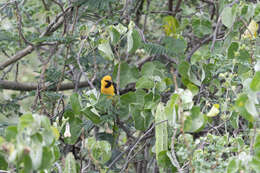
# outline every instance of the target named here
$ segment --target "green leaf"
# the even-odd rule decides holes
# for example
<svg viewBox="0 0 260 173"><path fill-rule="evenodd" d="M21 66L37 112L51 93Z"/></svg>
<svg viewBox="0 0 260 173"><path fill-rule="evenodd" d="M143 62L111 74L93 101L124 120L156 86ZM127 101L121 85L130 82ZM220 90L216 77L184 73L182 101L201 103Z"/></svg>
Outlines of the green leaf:
<svg viewBox="0 0 260 173"><path fill-rule="evenodd" d="M77 93L75 93L71 95L70 98L70 103L72 107L73 112L75 115L79 115L80 114L81 106L79 99L79 97Z"/></svg>
<svg viewBox="0 0 260 173"><path fill-rule="evenodd" d="M154 61L152 62L148 62L143 65L141 70L141 74L144 76L158 76L162 78L164 78L163 72L164 74L165 66L163 64L158 61Z"/></svg>
<svg viewBox="0 0 260 173"><path fill-rule="evenodd" d="M31 150L29 154L30 154L30 157L32 161L32 165L34 170L37 170L41 165L43 157L42 158L43 153L43 149L41 143L39 142L34 142L33 144L32 142Z"/></svg>
<svg viewBox="0 0 260 173"><path fill-rule="evenodd" d="M259 114L257 110L254 102L250 99L248 99L248 101L246 103L245 107L248 112L249 113L256 119L257 119Z"/></svg>
<svg viewBox="0 0 260 173"><path fill-rule="evenodd" d="M200 111L200 107L198 106L194 106L191 110L191 116L188 116L185 121L184 124L184 131L187 132L197 132L203 129L203 128L206 123L206 119L205 115L203 115Z"/></svg>
<svg viewBox="0 0 260 173"><path fill-rule="evenodd" d="M141 38L139 32L137 30L133 29L134 30L129 30L127 34L127 51L129 54L133 53L140 47L141 43Z"/></svg>
<svg viewBox="0 0 260 173"><path fill-rule="evenodd" d="M83 127L82 120L78 118L74 118L69 120L70 129L71 137L64 138L64 141L68 144L72 145L76 143L77 140L81 133L81 131Z"/></svg>
<svg viewBox="0 0 260 173"><path fill-rule="evenodd" d="M128 105L132 103L136 103L136 96L135 92L130 91L130 92L127 93L120 96L120 100L121 104L126 105Z"/></svg>
<svg viewBox="0 0 260 173"><path fill-rule="evenodd" d="M34 122L34 119L31 113L26 114L22 115L19 119L19 123L18 127L19 131L20 131L29 126Z"/></svg>
<svg viewBox="0 0 260 173"><path fill-rule="evenodd" d="M55 158L54 161L56 161L60 159L60 152L59 147L55 145L54 147L53 145L53 154Z"/></svg>
<svg viewBox="0 0 260 173"><path fill-rule="evenodd" d="M146 89L150 89L154 87L154 82L146 76L142 76L144 77L139 78L137 82L136 83L136 89L140 89L145 88Z"/></svg>
<svg viewBox="0 0 260 173"><path fill-rule="evenodd" d="M28 154L23 154L22 159L22 161L24 165L23 171L21 172L27 173L31 173L32 169L32 163L31 159Z"/></svg>
<svg viewBox="0 0 260 173"><path fill-rule="evenodd" d="M65 166L64 173L77 173L76 164L76 160L75 162L74 155L70 152L69 152L66 157L65 162Z"/></svg>
<svg viewBox="0 0 260 173"><path fill-rule="evenodd" d="M181 61L178 67L178 71L182 77L187 78L188 80L189 76L188 73L190 68L190 64L186 61L182 61L182 63Z"/></svg>
<svg viewBox="0 0 260 173"><path fill-rule="evenodd" d="M102 120L101 120L99 115L95 113L91 110L91 107L87 107L82 110L81 111L82 114L84 115L95 124L97 124L101 123Z"/></svg>
<svg viewBox="0 0 260 173"><path fill-rule="evenodd" d="M7 170L8 166L8 164L6 160L5 161L5 156L0 153L0 164L1 162L0 166L0 170Z"/></svg>
<svg viewBox="0 0 260 173"><path fill-rule="evenodd" d="M167 150L163 150L165 151L161 151L158 155L158 161L157 159L158 163L158 166L164 168L168 168L172 166L171 161L168 156L167 154Z"/></svg>
<svg viewBox="0 0 260 173"><path fill-rule="evenodd" d="M93 157L101 163L104 164L111 158L111 146L109 142L105 141L97 141L93 147L92 148Z"/></svg>
<svg viewBox="0 0 260 173"><path fill-rule="evenodd" d="M113 27L115 26L111 26L109 27L109 31L111 42L114 46L115 45L117 44L120 38L120 33Z"/></svg>
<svg viewBox="0 0 260 173"><path fill-rule="evenodd" d="M222 22L226 27L230 28L232 27L234 22L235 22L236 16L236 8L234 5L233 8L228 6L224 8L222 12L222 17L221 15Z"/></svg>
<svg viewBox="0 0 260 173"><path fill-rule="evenodd" d="M41 165L41 169L46 169L51 167L53 165L51 165L53 160L54 160L52 153L50 149L50 148L45 146L44 148L43 146L42 160Z"/></svg>
<svg viewBox="0 0 260 173"><path fill-rule="evenodd" d="M168 124L172 127L174 127L176 125L176 121L178 117L177 118L178 114L177 116L178 108L178 104L180 100L180 98L178 94L172 94L170 98L167 103L167 104L165 108L165 113L168 120Z"/></svg>
<svg viewBox="0 0 260 173"><path fill-rule="evenodd" d="M191 23L192 21L192 27L194 34L198 37L202 37L207 34L211 34L212 32L212 25L210 20L206 18L202 18L204 17L202 16L198 17L193 17Z"/></svg>
<svg viewBox="0 0 260 173"><path fill-rule="evenodd" d="M8 126L5 130L5 136L7 141L11 142L12 140L16 140L17 132L18 134L17 126Z"/></svg>
<svg viewBox="0 0 260 173"><path fill-rule="evenodd" d="M195 85L191 83L190 82L187 86L187 87L192 93L192 95L197 95L199 91L199 88Z"/></svg>
<svg viewBox="0 0 260 173"><path fill-rule="evenodd" d="M124 62L125 63L121 63L120 68L120 88L125 88L127 84L131 83L136 82L139 76L139 73L137 68L129 65L128 63ZM114 69L113 74L113 78L115 79L117 78L118 68L118 64Z"/></svg>
<svg viewBox="0 0 260 173"><path fill-rule="evenodd" d="M135 129L139 130L143 130L142 131L146 129L145 126L145 117L143 113L142 115L142 110L137 107L138 106L131 105L130 107L130 111L131 111L134 122Z"/></svg>
<svg viewBox="0 0 260 173"><path fill-rule="evenodd" d="M237 42L232 42L229 47L228 50L228 58L232 58L231 59L235 58L235 52L238 51L239 45Z"/></svg>
<svg viewBox="0 0 260 173"><path fill-rule="evenodd" d="M165 45L165 48L168 50L172 50L173 55L179 55L179 56L184 54L185 50L186 50L187 44L185 40L177 39L170 37L165 37L165 39L164 37L162 41Z"/></svg>
<svg viewBox="0 0 260 173"><path fill-rule="evenodd" d="M252 81L250 85L250 88L254 91L260 91L260 71L258 71L254 74L256 75L254 76Z"/></svg>
<svg viewBox="0 0 260 173"><path fill-rule="evenodd" d="M244 49L241 49L239 52L239 54L238 59L242 62L250 62L251 61L251 57L248 51Z"/></svg>
<svg viewBox="0 0 260 173"><path fill-rule="evenodd" d="M254 120L253 116L250 114L248 112L245 107L247 103L248 99L248 96L245 94L241 94L236 101L235 106L236 109L240 114L242 116L247 120L250 122L253 122Z"/></svg>
<svg viewBox="0 0 260 173"><path fill-rule="evenodd" d="M239 163L238 165L237 158L236 160L235 158L231 160L228 165L227 169L227 173L236 173L237 172L239 168Z"/></svg>
<svg viewBox="0 0 260 173"><path fill-rule="evenodd" d="M168 140L167 121L164 120L167 120L166 115L164 109L163 103L159 103L156 110L155 117L155 146L156 158L159 163L160 158L159 153L163 151L167 151L168 149Z"/></svg>
<svg viewBox="0 0 260 173"><path fill-rule="evenodd" d="M99 50L103 57L111 61L114 59L114 55L112 51L111 47L108 41L106 40L101 40L101 42L98 46L98 50Z"/></svg>
<svg viewBox="0 0 260 173"><path fill-rule="evenodd" d="M172 16L167 16L163 18L163 21L164 25L163 25L165 33L168 36L172 36L176 37L177 31L178 26L179 28L179 24L177 20L177 19Z"/></svg>

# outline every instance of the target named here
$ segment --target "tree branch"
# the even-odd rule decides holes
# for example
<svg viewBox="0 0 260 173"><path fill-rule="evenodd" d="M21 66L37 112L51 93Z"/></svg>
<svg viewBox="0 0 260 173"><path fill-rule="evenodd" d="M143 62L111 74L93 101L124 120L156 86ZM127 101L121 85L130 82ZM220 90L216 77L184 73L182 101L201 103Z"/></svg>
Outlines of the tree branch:
<svg viewBox="0 0 260 173"><path fill-rule="evenodd" d="M16 82L3 80L0 80L0 88L3 89L11 90L24 91L30 91L37 90L37 84L32 84ZM60 91L68 90L73 89L74 89L74 84L72 83L64 83L60 85L59 90ZM78 86L80 88L88 87L89 86L88 81L82 81L84 82L80 82ZM57 87L56 85L54 86L48 87L43 90L47 91L57 91Z"/></svg>
<svg viewBox="0 0 260 173"><path fill-rule="evenodd" d="M21 59L32 52L34 49L34 47L30 45L24 49L16 53L16 54L6 61L0 64L0 70L2 70L6 68L8 66L12 64ZM73 7L71 5L64 10L64 14L63 12L59 13L53 21L49 24L44 32L40 35L40 38L44 36L46 36L51 33L58 29L59 26L63 23L64 19L63 17L63 19L59 21L60 17L61 17L68 11Z"/></svg>

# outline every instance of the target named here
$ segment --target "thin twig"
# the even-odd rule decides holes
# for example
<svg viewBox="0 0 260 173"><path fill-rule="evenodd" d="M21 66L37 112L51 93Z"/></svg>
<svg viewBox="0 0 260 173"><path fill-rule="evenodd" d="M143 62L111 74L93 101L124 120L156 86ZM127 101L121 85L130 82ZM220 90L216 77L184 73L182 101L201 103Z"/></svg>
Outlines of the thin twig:
<svg viewBox="0 0 260 173"><path fill-rule="evenodd" d="M86 72L84 71L82 66L80 62L80 55L82 51L85 44L86 39L85 39L83 40L82 40L79 52L78 53L76 58L78 66L79 66L81 72L84 76L85 77L87 82L88 82L90 87L93 89L96 88L94 86L88 78Z"/></svg>
<svg viewBox="0 0 260 173"><path fill-rule="evenodd" d="M169 120L164 120L162 121L152 125L150 128L151 129L149 129L139 138L137 140L133 146L133 148L132 146L127 156L126 161L123 167L120 172L120 173L124 173L123 172L126 168L128 164L129 160L130 157L133 151L138 144L138 142L139 144L141 140L155 128L155 126L159 125L159 124L167 122Z"/></svg>

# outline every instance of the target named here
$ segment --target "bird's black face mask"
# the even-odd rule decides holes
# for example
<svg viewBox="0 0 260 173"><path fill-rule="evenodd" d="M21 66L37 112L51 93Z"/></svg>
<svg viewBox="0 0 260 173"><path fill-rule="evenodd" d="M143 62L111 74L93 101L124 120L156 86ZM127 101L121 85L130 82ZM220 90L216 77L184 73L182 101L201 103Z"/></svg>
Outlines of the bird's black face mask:
<svg viewBox="0 0 260 173"><path fill-rule="evenodd" d="M106 82L105 88L109 88L112 84L112 82L108 80L105 80Z"/></svg>

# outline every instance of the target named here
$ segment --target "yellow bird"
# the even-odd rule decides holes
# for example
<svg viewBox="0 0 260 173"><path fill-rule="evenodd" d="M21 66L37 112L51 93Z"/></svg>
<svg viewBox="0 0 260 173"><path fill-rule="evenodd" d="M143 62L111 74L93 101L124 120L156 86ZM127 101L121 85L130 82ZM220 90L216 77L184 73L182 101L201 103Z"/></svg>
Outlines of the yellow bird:
<svg viewBox="0 0 260 173"><path fill-rule="evenodd" d="M101 93L104 94L114 96L115 94L115 89L113 84L112 77L108 75L107 75L103 77L101 81Z"/></svg>

